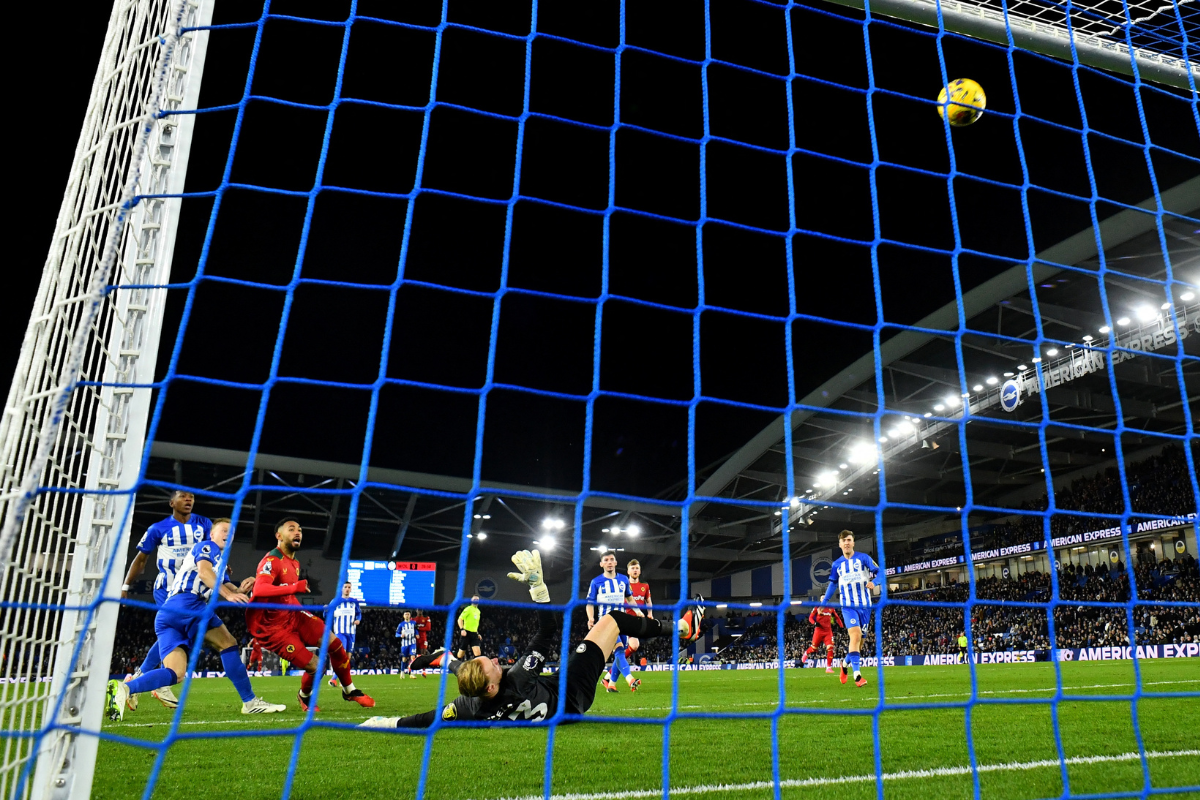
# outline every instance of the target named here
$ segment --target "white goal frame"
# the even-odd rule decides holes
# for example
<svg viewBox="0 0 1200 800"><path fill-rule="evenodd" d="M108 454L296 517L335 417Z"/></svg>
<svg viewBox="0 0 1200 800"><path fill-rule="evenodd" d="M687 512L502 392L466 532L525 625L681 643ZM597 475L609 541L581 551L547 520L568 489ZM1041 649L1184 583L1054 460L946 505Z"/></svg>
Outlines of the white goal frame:
<svg viewBox="0 0 1200 800"><path fill-rule="evenodd" d="M1182 17L1179 7L1198 0L1121 0L1122 12L1119 16L1103 10L1104 0L1070 0L1071 26L1066 25L1068 0L827 0L832 3L863 10L868 2L872 13L939 28L939 9L943 29L1008 46L1010 30L1014 46L1063 60L1131 76L1136 73L1140 79L1195 92L1200 85L1200 34L1188 42L1189 57L1160 52L1147 44L1148 39L1137 26L1149 23L1177 25ZM1119 0L1106 0L1111 5Z"/></svg>
<svg viewBox="0 0 1200 800"><path fill-rule="evenodd" d="M159 340L195 114L163 115L179 109L196 109L209 31L187 29L210 24L213 0L115 0L66 190L0 426L0 696L0 731L4 738L0 769L0 795L11 798L84 799L90 796L117 617L134 497L142 463Z"/></svg>

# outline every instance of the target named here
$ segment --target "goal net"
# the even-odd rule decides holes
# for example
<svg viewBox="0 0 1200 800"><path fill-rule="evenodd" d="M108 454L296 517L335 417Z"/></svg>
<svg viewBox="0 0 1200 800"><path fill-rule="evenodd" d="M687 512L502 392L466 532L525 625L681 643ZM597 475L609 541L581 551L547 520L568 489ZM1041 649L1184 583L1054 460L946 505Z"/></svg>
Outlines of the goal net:
<svg viewBox="0 0 1200 800"><path fill-rule="evenodd" d="M185 735L199 646L162 739L137 739L102 719L119 609L150 605L120 598L136 498L179 487L228 506L236 529L265 493L330 504L324 556L338 561L336 586L350 575L352 549L408 558L421 503L443 503L451 524L425 530L457 563L432 610L453 620L485 582L469 576L469 557L511 540L485 530L495 495L571 511L572 522L542 531L514 512L523 537L563 530L556 580L568 586L560 661L570 656L581 580L634 515L651 520L637 545L657 580L674 588L654 605L678 619L701 588L710 614L771 614L754 659L772 685L757 710L686 704L683 666L710 653L666 649L671 691L653 716L608 716L662 736L652 783L614 796L778 796L807 788L862 790L882 799L886 782L966 776L976 797L992 772L1054 768L1057 797L1147 796L1200 790L1195 748L1155 746L1139 707L1169 698L1193 710L1200 692L1143 682L1138 648L1150 610L1200 611L1194 597L1139 593L1137 525L1173 530L1194 551L1199 508L1160 507L1129 471L1133 444L1174 465L1175 498L1198 498L1195 417L1200 163L1195 1L1099 2L832 0L853 9L751 0L604 2L586 13L536 0L520 11L453 4L267 2L258 10L197 0L118 0L0 432L1 791L8 797L85 798L107 768L148 796L178 788L167 758L195 742L257 736L285 768L270 793L303 795L302 746L334 733L359 751L337 780L377 780L364 733L308 713L281 726L203 724ZM880 593L862 623L863 707L795 699L784 670L802 663L788 613L818 605L819 555L827 580L839 528L854 527L880 568ZM205 486L147 477L153 447L182 386L252 396L245 450L208 456L243 471ZM957 613L969 677L963 697L908 699L886 688L904 649L885 634L916 608ZM1049 686L997 699L976 671L983 617L1036 628L1038 658L1054 663ZM1100 627L1134 651L1128 692L1069 695L1062 670L1084 611L1101 609ZM262 460L278 410L307 389L343 392L287 435L350 451L348 475L331 458L271 462L330 480L267 483ZM690 776L695 724L765 726L763 769L754 780L697 784ZM912 711L954 714L961 762L929 770L889 767L887 721ZM187 356L211 287L254 293L245 315L270 317L264 341L225 341L214 324L204 345L230 364L259 359L251 379ZM543 721L535 771L510 778L520 790L598 800L613 796L564 768L580 720L560 707ZM1023 704L1047 714L1050 761L982 760L973 716ZM869 770L850 777L797 775L803 725L853 724ZM1060 708L1117 703L1136 740L1130 752L1096 754L1063 743ZM417 745L411 784L416 797L471 790L438 764L446 730L472 726L440 717L428 728L386 734ZM676 480L665 488L593 477L624 470L620 404L629 404ZM1077 533L1110 546L1127 591L1085 596L1057 558ZM937 91L986 63L993 99L977 127L957 131L938 118ZM1088 442L1087 464L1116 474L1102 505L1064 505L1062 440ZM423 447L430 427L467 455L440 474L380 467L380 441ZM933 562L890 550L907 529L951 521L942 531L964 583L932 588ZM1045 580L1017 598L987 594L1010 568L983 564L1013 543L1046 561ZM1073 769L1095 763L1136 764L1138 787L1105 794L1072 783ZM172 267L182 203L205 199L202 241ZM432 309L483 343L472 351L406 322ZM488 459L518 451L544 485L488 477ZM237 91L202 105L199 78L221 58ZM1046 94L1019 79L1014 53L1068 79ZM390 549L363 538L367 508L399 530ZM184 186L190 152L203 146L209 186ZM809 379L851 341L859 349L822 383ZM168 291L186 295L178 327L163 332ZM370 322L378 329L346 345L331 330ZM931 305L917 288L941 269L942 301ZM1091 374L1111 381L1104 393L1062 387ZM296 351L295 330L319 317L322 333ZM1115 188L1106 159L1145 179ZM226 114L228 135L192 133ZM1087 106L1094 80L1119 92ZM979 364L979 353L1012 361L1010 372ZM444 370L455 359L477 369L465 380ZM897 596L912 573L927 596ZM1186 767L1160 775L1153 763L1187 758ZM934 465L916 457L935 449L954 456ZM913 41L927 74L908 71ZM1138 379L1158 396L1127 396ZM1121 304L1139 296L1136 325ZM929 365L912 354L942 346ZM443 673L438 702L455 694ZM623 360L645 367L619 378ZM1059 180L1069 156L1079 174ZM328 626L317 663L328 664ZM343 540L333 528L349 507Z"/></svg>
<svg viewBox="0 0 1200 800"><path fill-rule="evenodd" d="M63 202L0 427L0 587L3 646L0 721L5 737L0 793L9 797L86 797L90 788L97 736L79 734L80 728L98 729L117 617L120 586L133 497L138 484L165 297L193 118L173 111L195 108L207 34L192 29L212 13L193 0L117 1L114 6Z"/></svg>

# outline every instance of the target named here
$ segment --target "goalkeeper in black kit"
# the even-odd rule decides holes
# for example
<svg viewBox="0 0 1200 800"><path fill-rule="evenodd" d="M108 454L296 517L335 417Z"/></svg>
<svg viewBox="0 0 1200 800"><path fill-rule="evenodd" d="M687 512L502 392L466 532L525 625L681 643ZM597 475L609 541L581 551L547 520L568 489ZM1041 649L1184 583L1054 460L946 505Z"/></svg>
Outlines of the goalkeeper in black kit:
<svg viewBox="0 0 1200 800"><path fill-rule="evenodd" d="M532 643L513 667L503 670L487 655L464 661L453 660L445 666L456 673L460 695L441 710L443 720L505 720L539 722L557 713L559 681L557 676L541 676L553 635L561 629L556 612L538 610L539 629ZM672 634L671 628L658 620L614 610L600 619L573 652L567 663L565 710L567 714L583 714L592 706L599 678L620 634L648 638ZM509 577L526 584L534 601L538 603L550 603L549 591L543 580L539 551L519 551L511 557L519 572L509 573ZM439 713L435 710L406 717L371 717L359 727L375 728L424 728L432 724ZM697 639L703 614L703 606L693 605L685 611L680 622L681 638L685 644Z"/></svg>

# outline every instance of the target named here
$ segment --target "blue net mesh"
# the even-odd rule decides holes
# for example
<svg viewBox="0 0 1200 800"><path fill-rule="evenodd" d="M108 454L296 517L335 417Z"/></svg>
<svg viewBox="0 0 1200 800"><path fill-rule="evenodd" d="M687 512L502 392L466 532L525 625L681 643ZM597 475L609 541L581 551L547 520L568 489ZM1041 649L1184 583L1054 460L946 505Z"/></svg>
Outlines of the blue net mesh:
<svg viewBox="0 0 1200 800"><path fill-rule="evenodd" d="M960 259L969 255L989 260L1012 261L964 244L955 196L966 183L997 185L1018 192L1023 222L1026 278L1037 332L1031 338L1012 339L1039 351L1046 346L1069 344L1045 335L1036 291L1035 222L1030 201L1031 192L1040 192L1084 204L1096 235L1097 268L1055 263L1044 264L1097 282L1105 326L1114 327L1119 314L1110 309L1105 288L1113 277L1135 280L1171 304L1175 293L1191 286L1174 271L1164 221L1170 219L1200 222L1165 208L1156 176L1157 158L1168 155L1194 168L1200 167L1197 156L1153 143L1142 98L1187 106L1199 129L1200 121L1196 97L1179 94L1142 82L1136 72L1131 80L1109 76L1102 79L1131 84L1138 134L1130 140L1090 127L1081 76L1099 74L1077 64L1070 66L1073 95L1060 100L1078 107L1081 123L1077 129L1040 119L1023 111L1017 83L1018 58L1044 58L1012 46L983 45L1006 59L1015 111L987 110L990 125L1011 125L1022 178L1019 183L1007 183L973 175L958 168L950 125L943 126L949 158L949 171L930 170L884 159L877 134L875 105L882 98L891 97L919 103L929 115L935 112L935 100L878 87L872 55L873 33L881 29L903 31L906 35L931 38L935 42L941 85L956 77L948 68L944 46L963 37L943 30L914 29L869 13L854 17L821 8L805 7L806 12L861 27L866 87L840 83L807 74L798 66L805 46L805 33L796 29L793 4L747 3L741 8L777 15L784 31L789 62L784 75L713 58L714 12L707 2L703 7L704 52L702 58L690 58L627 42L625 4L619 10L619 44L607 47L557 34L538 31L539 5L535 0L527 32L504 32L451 20L449 4L444 5L436 25L376 18L355 2L347 20L321 20L272 13L272 3L265 3L259 20L212 27L216 31L244 30L254 35L254 44L240 100L228 104L196 110L199 115L234 111L236 117L219 187L209 192L190 193L187 197L210 197L214 200L196 273L170 288L187 292L187 303L154 411L149 437L153 442L169 394L198 383L260 392L260 398L250 450L250 465L260 449L270 396L288 384L331 387L361 391L370 396L366 434L361 451L361 475L352 489L306 489L309 494L339 495L350 504L350 525L342 547L341 576L346 576L362 493L370 489L394 489L468 501L481 493L485 419L490 394L500 389L582 403L585 408L582 491L553 494L511 492L513 496L575 505L575 531L583 527L583 502L598 495L623 500L640 499L592 489L595 406L599 398L610 397L686 409L688 442L686 492L676 500L655 502L683 509L679 575L688 576L690 517L686 510L697 502L761 507L765 513L780 507L777 500L758 501L698 495L699 477L696 456L697 414L701 401L785 416L784 431L792 430L792 416L802 411L823 412L871 422L876 440L885 435L889 413L884 378L883 346L889 337L903 329L953 338L961 394L970 395L965 338L981 334L1000 341L1007 337L970 329L964 299L965 286L959 270ZM218 216L228 194L235 190L296 198L305 208L299 253L304 252L318 195L336 193L407 200L399 262L394 281L388 286L366 286L344 281L317 279L302 275L303 255L296 259L290 278L285 285L271 285L211 273L208 257ZM367 467L371 460L381 391L388 386L408 386L468 396L478 401L474 440L473 486L466 492L439 492L417 487L376 484L368 480ZM486 300L492 307L486 377L481 387L469 388L391 377L387 368L394 335L393 322L399 289L407 284ZM304 286L354 288L387 296L388 312L376 380L367 384L315 380L287 375L280 367L284 340L289 329L295 293ZM590 392L563 392L499 382L494 379L502 300L520 295L549 298L577 304L579 314L592 314L595 329ZM184 373L179 364L186 332L197 322L190 317L197 292L208 281L280 293L284 300L267 381L249 384ZM455 197L504 208L504 248L499 289L492 291L471 290L406 277L406 264L411 252L415 201L422 196ZM615 299L689 318L691 327L691 399L672 400L603 388L601 378L601 327L607 305ZM600 219L604 228L600 294L592 299L509 286L514 210L519 201L563 208ZM884 795L884 755L879 733L883 712L904 709L964 709L966 716L965 736L976 798L981 792L972 716L977 708L990 704L1024 703L1050 705L1064 796L1073 796L1068 771L1067 753L1059 733L1058 708L1064 697L1061 667L1055 660L1056 692L1049 698L1012 700L985 696L979 692L975 664L970 662L971 694L967 701L904 703L886 700L887 672L875 669L877 702L872 708L856 710L785 707L785 670L778 670L779 705L772 710L748 714L716 714L679 709L679 674L673 672L671 713L655 723L662 726L662 796L668 796L671 779L671 736L673 723L683 719L733 717L769 720L772 734L771 781L776 798L781 794L779 726L785 715L804 713L871 717L874 744L875 782L878 798ZM693 229L696 249L698 294L696 305L688 310L610 291L610 226L617 211L634 216L667 221ZM778 368L786 372L786 406L775 406L704 395L701 380L701 316L707 310L780 324L784 330L786 359ZM335 117L357 107L398 109L421 114L419 151L411 190L403 193L374 191L331 183L326 174ZM788 307L785 315L766 314L707 304L705 298L704 246L706 227L714 223L777 238L786 252ZM515 156L511 175L503 175L501 196L483 197L426 184L427 155L435 144L430 141L431 116L435 108L453 108L480 118L492 118L516 123ZM874 349L877 400L875 412L840 411L800 402L794 365L801 361L793 335L794 322L815 322L870 336ZM302 189L242 183L232 180L245 118L252 104L300 109L326 116L312 186ZM388 26L431 33L435 36L430 86L424 104L397 104L348 96L342 91L352 31L365 25ZM966 602L931 603L889 598L886 586L869 624L878 631L885 609L910 605L936 605L965 610L966 636L973 641L972 612L978 604L1028 609L1029 614L1046 615L1052 647L1056 640L1054 611L1062 604L1057 572L1050 570L1051 598L1048 602L995 601L977 597L968 515L976 511L1000 514L1018 513L1042 523L1045 549L1053 551L1051 521L1055 515L1085 514L1056 506L1054 488L1047 480L1048 504L1044 510L1010 509L974 503L970 469L964 469L966 501L960 509L887 501L887 463L880 462L878 503L868 506L826 498L820 502L825 507L873 511L878 564L886 568L889 562L883 538L883 512L890 507L924 512L961 514L963 543L969 587ZM445 33L456 29L520 44L524 49L524 80L520 114L513 116L439 101L439 78ZM529 125L535 120L546 120L606 137L607 193L598 207L549 200L530 194L522 184L523 162L528 154ZM254 94L253 90L265 26L283 21L330 28L341 35L341 54L331 103L310 104ZM597 124L531 110L531 86L536 80L532 62L534 43L539 41L563 42L613 59L615 87L613 95L612 124ZM698 208L692 217L649 211L623 198L618 183L618 132L625 130L665 140L683 141L698 146ZM865 249L870 254L875 323L863 324L798 310L797 297L803 288L797 286L794 248L802 235ZM700 136L688 136L622 121L622 63L632 54L648 55L700 69L703 116ZM958 310L957 321L946 330L923 329L886 320L879 253L886 246L947 256L951 265ZM724 145L782 160L786 174L786 220L781 224L756 224L743 220L723 218L712 212L708 160L713 145ZM709 112L710 70L719 67L777 82L786 95L788 141L785 147L773 147L713 133ZM843 236L810 227L797 214L797 156L811 157L862 172L870 184L870 235L866 237ZM954 247L948 249L918 245L885 234L881 220L877 176L884 167L944 182L948 198ZM845 103L864 108L872 158L863 162L799 144L796 132L809 123L812 108L798 107L797 100L808 87L832 88L844 93ZM1063 129L1081 138L1088 179L1086 191L1074 194L1035 185L1022 143L1022 124L1032 120ZM1115 208L1153 217L1164 270L1158 279L1127 273L1105 259L1105 245L1100 239L1101 217ZM1156 203L1147 208L1104 194L1092 170L1091 143L1102 139L1129 147L1145 162ZM1114 428L1098 429L1079 423L1054 421L1054 429L1111 434L1124 497L1124 512L1114 515L1087 513L1091 518L1107 517L1120 524L1129 586L1136 587L1127 531L1135 516L1126 474L1122 440L1127 431L1143 432L1126 426L1115 374L1108 369L1110 387L1117 404ZM1128 702L1142 763L1143 785L1139 791L1089 795L1097 797L1146 796L1160 792L1200 791L1200 785L1153 789L1138 717L1139 702L1153 697L1198 697L1198 692L1155 693L1142 688L1140 662L1133 659L1137 690L1127 695L1070 695L1073 701L1099 700ZM1134 35L1145 35L1186 55L1196 45L1188 41L1198 33L1188 5L1176 3L1170 12L1159 15L1150 34L1125 30L1126 41L1132 45ZM150 798L171 745L183 739L251 735L253 731L189 733L180 727L184 705L175 714L169 732L159 744L106 732L99 734L104 739L158 752L144 795ZM1186 385L1185 371L1196 366L1196 357L1185 354L1181 340L1172 352L1146 353L1109 342L1098 349L1110 360L1123 352L1151 360L1162 369L1172 369L1180 388ZM436 608L454 618L469 599L466 555L470 549L471 505L466 503L462 526L461 553L455 586L455 602ZM1040 393L1041 420L1029 422L991 418L991 424L1010 426L1035 436L1049 480L1051 459L1047 449L1047 429L1051 424L1050 407L1045 393ZM1200 497L1192 446L1196 437L1192 409L1184 392L1182 407L1187 433L1153 435L1182 446L1193 497ZM1122 610L1130 633L1135 629L1134 612L1140 606L1197 608L1195 603L1140 599L1133 589L1125 602L1069 601L1072 606L1097 606ZM305 733L317 727L350 727L338 723L322 722L310 712L296 729L272 732L296 737L281 796L289 797ZM560 709L546 723L549 727L544 766L544 793L550 798L556 733L561 723L578 719ZM425 796L435 733L450 724L437 720L431 729L399 733L426 738L416 797ZM559 661L565 663L571 651L570 615L583 604L578 598L555 598L555 608L566 611ZM253 483L253 471L248 471L236 492L201 494L231 500L235 505L235 522L243 501L251 494L264 488ZM585 555L580 536L573 540L572 584L578 587ZM961 453L969 452L966 423L970 414L934 418L957 424ZM784 642L784 613L791 607L788 597L775 609L777 641ZM787 471L786 497L804 493L791 469ZM792 586L792 561L785 557L782 561L784 587ZM783 554L793 551L787 524L780 526ZM794 464L792 436L782 436L786 462ZM874 637L874 655L882 661L885 654L882 634ZM143 479L138 487L176 488L173 484ZM328 632L318 655L322 673L327 662ZM609 722L648 722L640 718L604 717ZM677 617L686 603L686 589L682 600L669 606ZM188 672L196 667L200 647L193 648ZM565 672L559 671L560 697L565 697ZM437 707L443 704L447 688L443 676ZM1170 324L1178 337L1180 323L1172 312ZM1070 5L1047 4L1064 12ZM1139 513L1137 519L1156 518L1153 514ZM309 164L295 169L306 176ZM147 604L128 601L130 605L154 608ZM452 645L449 629L444 644ZM729 208L729 198L725 198L721 208ZM183 686L185 697L191 678Z"/></svg>

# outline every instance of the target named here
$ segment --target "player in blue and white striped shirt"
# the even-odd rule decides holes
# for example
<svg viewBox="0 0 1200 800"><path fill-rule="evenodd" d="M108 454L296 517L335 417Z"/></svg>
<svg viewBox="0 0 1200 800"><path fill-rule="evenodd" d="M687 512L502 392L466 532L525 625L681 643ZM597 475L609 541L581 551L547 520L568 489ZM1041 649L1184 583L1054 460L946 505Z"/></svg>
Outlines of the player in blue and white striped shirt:
<svg viewBox="0 0 1200 800"><path fill-rule="evenodd" d="M207 607L212 591L218 589L223 599L240 604L247 604L250 598L228 579L228 566L223 577L218 577L217 568L229 532L230 522L224 518L211 527L212 538L195 544L177 564L177 570L167 598L154 618L158 649L163 655L163 665L127 682L109 680L106 702L108 715L115 720L123 719L129 695L156 690L182 681L185 675L191 647L201 629L204 629L203 642L218 652L226 673L243 701L242 714L278 713L285 710L285 705L268 703L255 695L239 655L237 642L221 619Z"/></svg>
<svg viewBox="0 0 1200 800"><path fill-rule="evenodd" d="M596 618L594 606L599 605L599 619L603 619L610 611L620 611L641 616L641 612L629 606L634 606L632 591L627 576L616 573L617 561L615 554L610 551L602 556L600 563L603 573L592 580L587 597L586 610L589 630L593 627ZM641 684L640 680L632 677L631 671L625 655L625 648L628 644L628 638L624 635L618 635L619 646L613 650L614 667L624 676L630 686L631 691L637 691ZM617 692L616 683L610 679L605 672L601 681L608 692Z"/></svg>
<svg viewBox="0 0 1200 800"><path fill-rule="evenodd" d="M361 604L358 599L351 597L352 584L348 581L343 584L341 597L332 608L332 631L342 643L348 655L353 657L356 629L362 618ZM329 685L334 686L338 685L337 677L329 680Z"/></svg>
<svg viewBox="0 0 1200 800"><path fill-rule="evenodd" d="M417 655L417 629L409 611L403 611L403 619L398 626L395 634L400 640L401 658L409 658L407 668L409 679L417 677L412 673L412 667Z"/></svg>
<svg viewBox="0 0 1200 800"><path fill-rule="evenodd" d="M852 666L856 686L861 687L867 683L861 674L861 657L860 652L863 622L869 623L871 618L873 580L879 572L879 567L868 554L855 553L854 533L844 529L839 535L839 542L843 555L834 561L827 590L821 602L823 606L831 598L835 589L839 588L844 621L850 640L847 659ZM844 662L841 671L841 683L847 683L847 670Z"/></svg>
<svg viewBox="0 0 1200 800"><path fill-rule="evenodd" d="M196 499L190 491L175 490L168 501L172 515L150 526L137 545L137 552L128 570L122 590L122 599L127 598L129 586L142 572L151 554L155 556L158 574L155 580L153 594L155 604L161 608L167 598L178 568L196 543L208 539L213 523L203 516L191 513ZM143 663L134 673L134 678L162 666L162 658L156 643L148 652ZM152 694L168 708L176 708L177 700L169 687ZM137 695L130 695L129 708L133 711L137 706Z"/></svg>

